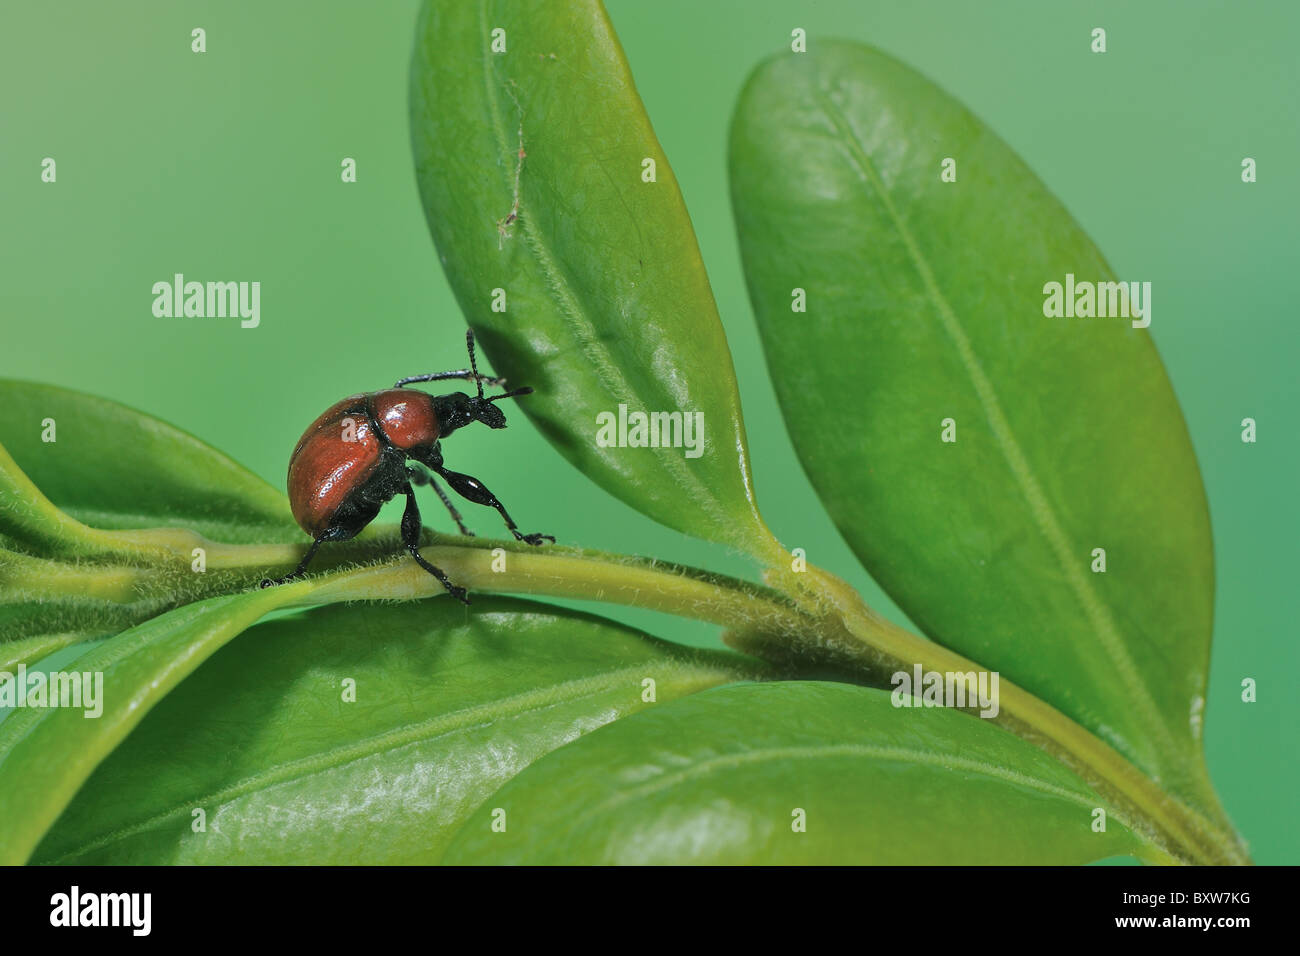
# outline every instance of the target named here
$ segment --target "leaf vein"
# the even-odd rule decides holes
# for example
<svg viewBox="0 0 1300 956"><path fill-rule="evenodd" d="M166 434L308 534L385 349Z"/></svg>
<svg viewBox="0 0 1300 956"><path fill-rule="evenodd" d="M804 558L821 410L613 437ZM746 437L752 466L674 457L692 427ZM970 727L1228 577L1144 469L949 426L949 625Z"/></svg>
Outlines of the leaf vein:
<svg viewBox="0 0 1300 956"><path fill-rule="evenodd" d="M604 389L612 398L630 400L637 394L621 366L602 343L598 332L542 232L528 213L521 213L517 220L526 243L576 342L590 362L594 373ZM731 526L725 513L708 487L680 456L666 452L656 454L655 459L685 491L685 495L706 512L716 527L727 529ZM491 55L485 53L482 59L484 84L491 113L492 126L500 155L509 155L508 126L503 116L498 86L494 81ZM488 50L489 27L486 18L487 0L479 4L482 39L481 50ZM526 182L520 182L521 207Z"/></svg>
<svg viewBox="0 0 1300 956"><path fill-rule="evenodd" d="M1145 721L1169 750L1183 750L1171 733L1166 717L1161 713L1123 643L1111 612L1088 582L1069 539L1020 446L993 387L956 312L946 298L929 263L893 203L879 171L846 116L820 89L816 95L827 117L847 144L850 161L861 179L875 191L939 315L941 323L955 347L988 420L990 428L1026 500L1036 524L1057 559L1069 585L1132 700L1140 707ZM1122 748L1132 750L1132 742L1121 739L1116 741Z"/></svg>
<svg viewBox="0 0 1300 956"><path fill-rule="evenodd" d="M630 801L643 800L687 781L725 770L768 761L832 759L845 756L937 767L985 776L1054 796L1090 810L1096 807L1096 798L983 760L946 754L937 754L905 748L855 744L828 744L798 747L778 747L760 748L742 753L720 755L696 762L691 766L621 792L576 816L566 832L572 832L585 823ZM1120 812L1108 808L1109 816L1137 833L1132 823ZM566 834L556 834L554 840L566 839Z"/></svg>
<svg viewBox="0 0 1300 956"><path fill-rule="evenodd" d="M144 820L118 828L42 863L58 864L150 830L175 817L186 816L196 807L217 807L263 789L312 777L385 752L435 740L500 720L594 697L613 689L630 676L644 674L647 667L668 668L675 674L692 673L701 677L724 676L724 672L703 669L685 662L674 661L665 663L644 662L627 667L531 690L392 729L347 745L296 759L249 776L229 786L183 801Z"/></svg>

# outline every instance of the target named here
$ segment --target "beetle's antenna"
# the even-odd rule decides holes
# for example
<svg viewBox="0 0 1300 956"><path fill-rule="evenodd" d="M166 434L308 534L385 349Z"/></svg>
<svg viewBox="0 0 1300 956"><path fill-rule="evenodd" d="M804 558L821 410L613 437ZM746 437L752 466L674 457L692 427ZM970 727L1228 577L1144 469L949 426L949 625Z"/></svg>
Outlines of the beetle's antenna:
<svg viewBox="0 0 1300 956"><path fill-rule="evenodd" d="M486 401L493 402L507 398L511 398L533 393L533 388L525 386L497 395L487 397Z"/></svg>
<svg viewBox="0 0 1300 956"><path fill-rule="evenodd" d="M476 380L486 383L491 386L504 386L506 379L479 375L467 369L405 377L395 383L394 388L400 388L410 384L450 380L454 379L467 380Z"/></svg>
<svg viewBox="0 0 1300 956"><path fill-rule="evenodd" d="M478 390L478 399L484 400L484 393L482 381L477 372L474 335L472 329L467 329L466 336L467 347L472 371L476 381Z"/></svg>

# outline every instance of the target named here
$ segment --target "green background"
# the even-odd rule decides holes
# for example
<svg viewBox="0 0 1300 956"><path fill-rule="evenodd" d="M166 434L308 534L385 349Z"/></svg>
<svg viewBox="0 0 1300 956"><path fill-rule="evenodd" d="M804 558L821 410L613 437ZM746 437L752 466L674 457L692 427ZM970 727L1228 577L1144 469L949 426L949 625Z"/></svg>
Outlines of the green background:
<svg viewBox="0 0 1300 956"><path fill-rule="evenodd" d="M761 508L782 542L861 587L871 603L902 619L859 567L818 504L790 446L766 372L741 275L724 170L729 113L744 77L760 58L787 45L792 28L868 41L906 61L957 95L1020 152L1096 240L1121 277L1154 283L1154 335L1184 407L1208 488L1216 541L1217 621L1205 734L1217 789L1260 863L1300 863L1300 829L1294 824L1298 777L1294 576L1298 521L1295 344L1300 75L1292 42L1300 32L1300 6L1291 2L999 3L614 0L608 4L644 101L686 196L736 360ZM398 376L462 365L462 320L439 268L419 205L409 149L405 90L416 0L374 2L5 2L0 17L0 313L3 323L0 375L65 385L114 399L179 424L282 487L287 455L305 425L341 395L387 386ZM655 556L750 575L740 557L654 525L577 475L517 412L507 433L469 430L446 447L449 464L485 479L526 529L553 532L561 542ZM150 286L178 271L195 280L261 281L262 327L244 331L234 319L155 319ZM713 644L712 629L655 614L601 609L668 638ZM1259 703L1240 703L1241 678L1259 681ZM1090 53L1090 30L1107 28L1108 53ZM1258 420L1258 444L1240 442L1240 420ZM1259 182L1240 182L1242 157L1257 159ZM341 158L357 159L358 183L340 182ZM499 534L495 515L472 514L479 533ZM207 53L190 52L190 30L207 29ZM57 160L58 183L40 182L41 159Z"/></svg>

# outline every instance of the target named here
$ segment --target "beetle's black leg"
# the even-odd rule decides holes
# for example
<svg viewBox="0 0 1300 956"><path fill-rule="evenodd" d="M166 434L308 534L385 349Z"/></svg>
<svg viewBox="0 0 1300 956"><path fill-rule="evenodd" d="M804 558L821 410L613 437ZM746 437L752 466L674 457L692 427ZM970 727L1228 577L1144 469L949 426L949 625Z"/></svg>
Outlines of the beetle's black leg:
<svg viewBox="0 0 1300 956"><path fill-rule="evenodd" d="M471 502L494 508L500 513L510 531L516 539L535 546L541 545L543 541L555 542L554 536L534 533L527 535L520 533L514 521L500 502L477 478L438 467L434 469L445 479L454 491Z"/></svg>
<svg viewBox="0 0 1300 956"><path fill-rule="evenodd" d="M470 603L465 589L452 584L444 572L426 560L420 553L418 548L422 525L413 487L408 483L403 491L408 499L401 523L401 531L403 542L407 550L419 565L439 580L452 596L466 605Z"/></svg>
<svg viewBox="0 0 1300 956"><path fill-rule="evenodd" d="M397 381L393 387L398 388L403 387L409 384L457 379L472 381L478 380L485 384L498 387L505 385L505 379L477 374L473 371L466 369L406 377Z"/></svg>
<svg viewBox="0 0 1300 956"><path fill-rule="evenodd" d="M440 484L430 475L421 469L408 466L407 471L411 481L417 485L429 485L435 490L458 527L460 532L464 536L475 536L474 532L467 528L464 523L461 515L449 497L443 490Z"/></svg>
<svg viewBox="0 0 1300 956"><path fill-rule="evenodd" d="M325 537L321 536L314 539L298 566L291 572L276 579L261 579L260 588L267 588L280 585L303 575Z"/></svg>

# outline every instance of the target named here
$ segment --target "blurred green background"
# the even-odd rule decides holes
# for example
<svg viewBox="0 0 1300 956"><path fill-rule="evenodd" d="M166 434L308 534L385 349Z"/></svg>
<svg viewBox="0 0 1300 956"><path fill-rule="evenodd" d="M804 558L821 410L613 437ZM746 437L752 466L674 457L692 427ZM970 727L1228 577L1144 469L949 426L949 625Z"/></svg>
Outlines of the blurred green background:
<svg viewBox="0 0 1300 956"><path fill-rule="evenodd" d="M1209 491L1218 563L1217 625L1206 728L1209 763L1222 799L1261 863L1299 863L1296 632L1292 615L1298 521L1295 345L1300 76L1293 44L1300 31L1300 4L1277 2L944 2L611 0L609 7L645 103L687 198L736 361L761 507L782 542L860 586L873 604L903 619L858 566L819 506L792 452L766 373L740 270L725 177L725 132L742 80L760 58L788 44L792 28L865 40L908 62L957 95L1020 152L1091 233L1121 277L1151 279L1158 299L1152 330L1183 403ZM304 426L341 395L387 386L398 376L461 365L463 323L438 265L417 198L407 133L407 67L417 2L214 2L6 0L0 13L0 322L0 375L70 386L120 401L178 424L282 487L287 456ZM526 528L554 532L562 543L647 554L751 576L740 557L656 526L590 484L515 413L508 433L469 430L448 447L449 462L486 480ZM262 326L244 331L235 319L155 319L150 286L178 271L193 279L261 281ZM652 614L600 608L667 638L711 645L714 629ZM1242 444L1239 422L1249 415L1259 422L1259 443ZM1241 678L1259 680L1259 703L1240 703ZM1107 29L1108 53L1090 53L1090 31ZM357 159L358 183L340 182L342 158ZM1241 183L1240 161L1257 159L1259 182ZM57 160L57 184L40 182L42 158ZM500 533L490 512L470 519L482 534ZM190 52L192 28L207 30L207 53Z"/></svg>

